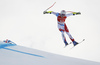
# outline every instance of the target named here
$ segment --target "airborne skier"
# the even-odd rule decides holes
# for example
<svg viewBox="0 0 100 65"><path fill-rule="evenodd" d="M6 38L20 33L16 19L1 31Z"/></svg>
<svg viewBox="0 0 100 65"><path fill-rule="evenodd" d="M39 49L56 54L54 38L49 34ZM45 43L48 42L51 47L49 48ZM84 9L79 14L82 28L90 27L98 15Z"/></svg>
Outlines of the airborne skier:
<svg viewBox="0 0 100 65"><path fill-rule="evenodd" d="M65 23L66 18L72 15L78 15L82 13L78 12L72 12L68 14L67 15L65 10L63 10L59 13L51 11L45 11L42 13L47 14L53 14L57 16L58 28L59 30L62 34L62 38L65 44L66 47L68 44L66 40L66 38L64 34L65 31L66 33L69 37L71 41L72 41L74 46L75 46L79 43L77 43L69 32L67 25Z"/></svg>

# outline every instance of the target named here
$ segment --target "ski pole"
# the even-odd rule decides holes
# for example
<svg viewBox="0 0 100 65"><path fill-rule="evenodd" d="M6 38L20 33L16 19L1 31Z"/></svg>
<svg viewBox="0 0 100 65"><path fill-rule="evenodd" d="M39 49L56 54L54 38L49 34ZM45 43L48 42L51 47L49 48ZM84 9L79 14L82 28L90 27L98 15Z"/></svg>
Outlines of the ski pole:
<svg viewBox="0 0 100 65"><path fill-rule="evenodd" d="M65 11L68 12L73 13L73 11Z"/></svg>
<svg viewBox="0 0 100 65"><path fill-rule="evenodd" d="M48 10L55 5L56 2L53 2L55 3L44 11L47 11Z"/></svg>

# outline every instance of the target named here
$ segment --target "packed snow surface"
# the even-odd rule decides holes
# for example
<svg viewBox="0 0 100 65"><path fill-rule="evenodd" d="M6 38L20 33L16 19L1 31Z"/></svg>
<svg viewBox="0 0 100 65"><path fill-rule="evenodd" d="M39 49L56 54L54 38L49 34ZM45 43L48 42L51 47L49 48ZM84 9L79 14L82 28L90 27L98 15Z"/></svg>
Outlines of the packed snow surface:
<svg viewBox="0 0 100 65"><path fill-rule="evenodd" d="M21 46L17 46L19 45L12 44L1 42L0 43L0 65L100 65L100 63L91 61L84 60L70 57L64 56L59 55L46 52L34 49L28 48Z"/></svg>

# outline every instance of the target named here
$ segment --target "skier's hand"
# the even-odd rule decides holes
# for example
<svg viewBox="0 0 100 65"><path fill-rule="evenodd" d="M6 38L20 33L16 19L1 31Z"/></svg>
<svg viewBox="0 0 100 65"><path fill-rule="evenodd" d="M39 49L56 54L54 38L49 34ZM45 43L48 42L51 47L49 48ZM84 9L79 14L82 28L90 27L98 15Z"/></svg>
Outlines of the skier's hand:
<svg viewBox="0 0 100 65"><path fill-rule="evenodd" d="M82 13L79 12L73 12L73 15L78 15Z"/></svg>
<svg viewBox="0 0 100 65"><path fill-rule="evenodd" d="M50 13L51 15L52 11L44 11L43 14L47 14Z"/></svg>

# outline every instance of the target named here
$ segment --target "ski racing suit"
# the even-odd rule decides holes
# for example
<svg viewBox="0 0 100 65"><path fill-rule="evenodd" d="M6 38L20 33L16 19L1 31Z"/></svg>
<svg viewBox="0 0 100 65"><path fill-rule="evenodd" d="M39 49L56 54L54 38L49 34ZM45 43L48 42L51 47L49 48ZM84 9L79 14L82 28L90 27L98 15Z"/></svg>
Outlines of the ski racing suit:
<svg viewBox="0 0 100 65"><path fill-rule="evenodd" d="M64 34L65 31L66 33L69 37L72 42L73 42L74 46L78 44L74 39L69 32L67 25L65 23L66 18L73 15L78 15L82 13L78 12L72 12L68 14L64 14L62 17L61 13L59 13L51 11L44 11L43 14L53 14L57 16L57 20L59 32L60 30L62 34L62 38L65 44L66 47L68 44L66 40L66 38Z"/></svg>
<svg viewBox="0 0 100 65"><path fill-rule="evenodd" d="M66 38L64 34L65 31L66 33L69 37L72 42L74 41L74 39L69 32L67 25L65 23L66 18L73 15L73 13L67 14L64 15L66 16L61 17L60 13L52 12L50 13L53 14L57 16L57 20L59 32L60 30L62 34L62 38L66 46L68 44L66 40Z"/></svg>

